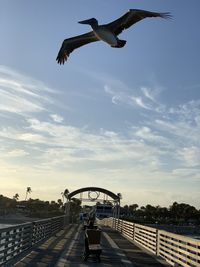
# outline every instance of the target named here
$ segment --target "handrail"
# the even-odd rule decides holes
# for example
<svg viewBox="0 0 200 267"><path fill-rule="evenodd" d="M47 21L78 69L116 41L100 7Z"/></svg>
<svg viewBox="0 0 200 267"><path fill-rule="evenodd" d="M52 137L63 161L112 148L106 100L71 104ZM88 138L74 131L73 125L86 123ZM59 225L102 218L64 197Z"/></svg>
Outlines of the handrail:
<svg viewBox="0 0 200 267"><path fill-rule="evenodd" d="M200 267L200 240L185 236L161 230L151 227L133 223L118 219L112 218L106 218L102 220L98 220L98 224L99 224L113 228L120 232L123 236L150 251L154 254L161 257L167 261L170 265L175 266L192 267Z"/></svg>
<svg viewBox="0 0 200 267"><path fill-rule="evenodd" d="M16 225L0 229L0 266L4 265L8 261L15 257L24 251L30 248L35 244L44 239L54 234L60 230L65 226L65 215L59 216L35 221Z"/></svg>

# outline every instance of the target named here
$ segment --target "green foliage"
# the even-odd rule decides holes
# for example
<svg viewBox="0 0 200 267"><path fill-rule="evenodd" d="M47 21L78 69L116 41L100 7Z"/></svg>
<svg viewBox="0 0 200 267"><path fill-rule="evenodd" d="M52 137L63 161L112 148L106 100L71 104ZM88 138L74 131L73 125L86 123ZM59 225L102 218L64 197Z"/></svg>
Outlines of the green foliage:
<svg viewBox="0 0 200 267"><path fill-rule="evenodd" d="M31 194L32 190L31 187L27 187L26 192L25 200L27 200L28 194Z"/></svg>
<svg viewBox="0 0 200 267"><path fill-rule="evenodd" d="M72 198L70 202L70 211L76 214L79 214L81 210L81 200L80 200L76 198Z"/></svg>
<svg viewBox="0 0 200 267"><path fill-rule="evenodd" d="M188 204L174 202L169 208L157 206L153 206L149 204L140 207L136 204L128 205L123 206L125 207L121 207L121 217L135 222L146 223L154 223L175 224L179 225L184 224L188 224L192 223L195 224L199 224L200 222L200 211L198 210L194 207Z"/></svg>
<svg viewBox="0 0 200 267"><path fill-rule="evenodd" d="M60 205L54 201L48 202L50 201L44 201L37 199L31 199L31 198L27 201L22 201L21 204L26 206L26 212L28 216L33 217L44 218L58 216L63 214L64 212L61 208L60 210Z"/></svg>
<svg viewBox="0 0 200 267"><path fill-rule="evenodd" d="M58 203L54 201L48 202L50 201L44 201L37 199L30 199L26 201L16 201L16 198L11 199L2 195L0 195L0 215L4 215L10 213L14 213L19 212L29 217L45 218L57 216L65 214L60 201Z"/></svg>
<svg viewBox="0 0 200 267"><path fill-rule="evenodd" d="M19 199L19 194L17 192L13 197L14 200L18 201Z"/></svg>
<svg viewBox="0 0 200 267"><path fill-rule="evenodd" d="M8 213L14 209L15 209L16 205L16 203L17 203L15 199L11 199L2 195L0 195L0 215L4 215Z"/></svg>

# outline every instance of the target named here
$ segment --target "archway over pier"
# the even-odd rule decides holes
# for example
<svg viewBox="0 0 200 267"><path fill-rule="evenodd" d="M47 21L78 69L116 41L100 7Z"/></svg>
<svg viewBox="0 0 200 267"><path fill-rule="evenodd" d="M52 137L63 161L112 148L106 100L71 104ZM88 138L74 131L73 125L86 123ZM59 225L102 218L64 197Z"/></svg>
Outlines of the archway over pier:
<svg viewBox="0 0 200 267"><path fill-rule="evenodd" d="M69 200L76 195L80 194L80 195L79 199L83 201L96 201L96 200L100 201L104 200L108 200L108 196L109 197L112 199L108 201L119 202L120 202L120 193L116 194L106 189L97 187L85 187L74 191L68 194L68 198ZM82 193L87 192L87 197ZM104 195L102 200L101 192Z"/></svg>
<svg viewBox="0 0 200 267"><path fill-rule="evenodd" d="M114 193L106 189L98 187L82 187L84 188L80 188L72 192L68 193L67 197L68 201L68 203L69 204L72 199L75 198L76 198L82 201L83 202L95 202L112 203L113 207L113 218L119 218L120 210L120 206L121 194L119 193ZM66 213L70 212L70 210L67 211L67 209L66 209ZM71 209L70 208L68 204L69 209Z"/></svg>

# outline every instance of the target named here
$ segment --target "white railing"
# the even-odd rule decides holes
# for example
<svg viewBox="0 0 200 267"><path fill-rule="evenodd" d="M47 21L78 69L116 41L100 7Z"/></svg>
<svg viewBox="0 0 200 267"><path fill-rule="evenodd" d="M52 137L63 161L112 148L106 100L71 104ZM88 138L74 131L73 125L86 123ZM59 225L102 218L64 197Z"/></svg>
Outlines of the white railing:
<svg viewBox="0 0 200 267"><path fill-rule="evenodd" d="M63 228L65 224L65 216L60 216L47 219L26 223L0 229L0 266L4 265L7 261L18 255L24 251L32 247L33 245L57 232Z"/></svg>
<svg viewBox="0 0 200 267"><path fill-rule="evenodd" d="M136 243L140 245L154 254L163 258L172 266L193 267L200 267L200 240L184 236L161 230L155 228L133 223L118 219L112 218L107 218L102 220L98 220L99 224L113 228L120 232L123 236Z"/></svg>
<svg viewBox="0 0 200 267"><path fill-rule="evenodd" d="M184 236L175 234L161 230L159 230L158 233L158 251L159 255L167 261L173 266L182 266L187 267L192 266L199 267L200 265L200 240L199 240Z"/></svg>

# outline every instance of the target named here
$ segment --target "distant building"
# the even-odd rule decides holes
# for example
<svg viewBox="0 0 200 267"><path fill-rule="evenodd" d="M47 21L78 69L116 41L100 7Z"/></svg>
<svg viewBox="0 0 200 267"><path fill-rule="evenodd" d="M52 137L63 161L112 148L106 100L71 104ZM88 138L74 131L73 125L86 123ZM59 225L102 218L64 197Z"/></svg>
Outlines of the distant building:
<svg viewBox="0 0 200 267"><path fill-rule="evenodd" d="M113 215L113 206L109 204L102 204L98 203L100 204L96 204L96 217L99 218L105 218L112 217Z"/></svg>

